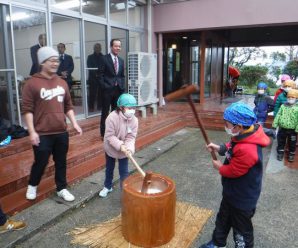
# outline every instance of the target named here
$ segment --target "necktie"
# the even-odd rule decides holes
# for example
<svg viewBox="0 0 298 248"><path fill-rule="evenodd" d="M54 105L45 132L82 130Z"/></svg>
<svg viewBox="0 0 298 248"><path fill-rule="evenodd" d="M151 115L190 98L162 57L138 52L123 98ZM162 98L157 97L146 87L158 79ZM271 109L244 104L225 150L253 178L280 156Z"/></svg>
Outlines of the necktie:
<svg viewBox="0 0 298 248"><path fill-rule="evenodd" d="M117 61L117 57L114 57L114 67L116 75L118 72L118 66Z"/></svg>

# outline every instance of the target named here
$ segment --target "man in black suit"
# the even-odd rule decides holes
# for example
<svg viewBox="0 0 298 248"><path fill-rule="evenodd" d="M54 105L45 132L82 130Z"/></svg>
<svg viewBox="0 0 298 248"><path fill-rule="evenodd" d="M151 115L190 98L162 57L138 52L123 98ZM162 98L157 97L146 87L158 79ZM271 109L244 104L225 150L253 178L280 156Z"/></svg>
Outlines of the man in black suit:
<svg viewBox="0 0 298 248"><path fill-rule="evenodd" d="M38 72L39 72L39 65L37 57L37 52L40 47L46 46L46 34L40 34L38 38L39 42L39 43L31 47L30 50L32 62L32 66L30 72L30 76Z"/></svg>
<svg viewBox="0 0 298 248"><path fill-rule="evenodd" d="M71 73L72 73L74 69L74 65L72 56L64 53L66 49L65 44L61 43L60 42L57 46L57 49L59 53L59 57L60 63L57 73L62 78L67 82L69 89L71 89L72 83L72 78Z"/></svg>
<svg viewBox="0 0 298 248"><path fill-rule="evenodd" d="M109 113L110 107L111 106L112 111L116 109L117 105L117 101L119 97L125 90L124 60L118 56L121 50L121 41L118 39L111 39L110 46L111 52L103 57L103 63L100 68L100 84L102 91L102 112L100 126L100 132L102 139L105 131L105 121Z"/></svg>
<svg viewBox="0 0 298 248"><path fill-rule="evenodd" d="M94 46L93 50L93 54L88 55L87 62L87 66L89 69L89 76L88 80L89 90L89 98L88 102L89 112L93 112L94 110L94 106L95 100L97 103L97 110L100 110L102 107L102 97L99 78L99 69L102 63L103 58L103 54L101 52L101 44L97 42Z"/></svg>

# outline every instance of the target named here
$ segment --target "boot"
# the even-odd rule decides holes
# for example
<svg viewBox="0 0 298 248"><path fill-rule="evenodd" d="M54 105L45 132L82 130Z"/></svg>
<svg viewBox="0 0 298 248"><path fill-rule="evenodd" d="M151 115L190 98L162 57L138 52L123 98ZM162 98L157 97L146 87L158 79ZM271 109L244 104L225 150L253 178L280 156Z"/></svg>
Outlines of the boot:
<svg viewBox="0 0 298 248"><path fill-rule="evenodd" d="M288 161L290 162L294 162L294 160L295 154L291 154L291 152L288 157Z"/></svg>
<svg viewBox="0 0 298 248"><path fill-rule="evenodd" d="M284 154L282 153L278 153L277 156L277 160L282 161L284 156Z"/></svg>

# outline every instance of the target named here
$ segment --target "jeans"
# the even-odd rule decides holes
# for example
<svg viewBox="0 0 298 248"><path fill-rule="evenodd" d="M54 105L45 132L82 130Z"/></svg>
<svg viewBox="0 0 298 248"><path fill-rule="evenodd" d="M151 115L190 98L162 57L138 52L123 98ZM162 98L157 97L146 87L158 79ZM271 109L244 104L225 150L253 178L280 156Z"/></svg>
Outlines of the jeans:
<svg viewBox="0 0 298 248"><path fill-rule="evenodd" d="M113 176L114 172L115 164L116 159L111 157L106 154L105 153L106 159L106 163L105 178L104 185L107 189L111 189L112 187ZM124 180L124 179L128 177L128 158L124 158L122 159L118 159L119 166L118 166L120 178L120 186L122 189L122 183Z"/></svg>
<svg viewBox="0 0 298 248"><path fill-rule="evenodd" d="M3 212L0 206L0 226L5 224L7 220L7 217L6 216Z"/></svg>
<svg viewBox="0 0 298 248"><path fill-rule="evenodd" d="M213 235L212 239L215 245L222 247L226 246L226 240L228 235L231 228L233 229L233 236L235 244L235 248L252 248L254 244L253 227L251 219L255 212L255 208L249 211L245 210L242 210L235 208L223 198L220 207L216 220L216 226Z"/></svg>
<svg viewBox="0 0 298 248"><path fill-rule="evenodd" d="M67 132L64 133L50 135L46 135L40 136L40 142L38 146L33 146L34 154L34 162L31 169L30 177L29 181L29 185L35 186L39 185L40 182L45 169L48 163L49 158L52 153L55 166L55 179L57 192L67 187L66 176L66 158L68 150L69 140L69 136Z"/></svg>

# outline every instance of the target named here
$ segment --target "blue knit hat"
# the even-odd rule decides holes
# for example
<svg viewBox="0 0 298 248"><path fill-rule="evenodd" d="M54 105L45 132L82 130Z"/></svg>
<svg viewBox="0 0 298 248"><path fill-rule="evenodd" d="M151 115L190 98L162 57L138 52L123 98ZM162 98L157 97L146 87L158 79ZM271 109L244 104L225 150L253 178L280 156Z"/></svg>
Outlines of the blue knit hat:
<svg viewBox="0 0 298 248"><path fill-rule="evenodd" d="M234 103L225 109L223 119L229 122L230 122L235 125L250 126L256 122L256 116L252 109L246 104L245 104L241 102L239 103Z"/></svg>
<svg viewBox="0 0 298 248"><path fill-rule="evenodd" d="M267 84L264 82L259 82L257 86L258 90L259 89L261 88L266 90L267 88Z"/></svg>

